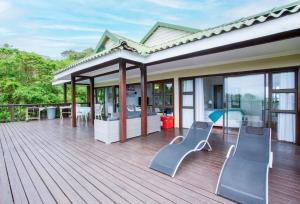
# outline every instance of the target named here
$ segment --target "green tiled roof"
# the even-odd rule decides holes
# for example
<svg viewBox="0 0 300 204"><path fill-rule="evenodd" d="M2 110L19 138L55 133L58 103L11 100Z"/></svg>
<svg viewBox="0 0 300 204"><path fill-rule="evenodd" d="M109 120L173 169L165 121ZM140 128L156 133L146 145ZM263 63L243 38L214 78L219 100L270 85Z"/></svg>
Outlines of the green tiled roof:
<svg viewBox="0 0 300 204"><path fill-rule="evenodd" d="M117 46L122 44L122 43L126 42L128 46L133 48L134 49L142 51L146 51L147 47L146 46L141 44L141 43L136 42L130 39L117 34L111 32L107 30L106 30L102 36L96 47L95 52L97 53L102 51L106 48L103 47L105 43L106 40L109 39L113 41Z"/></svg>
<svg viewBox="0 0 300 204"><path fill-rule="evenodd" d="M269 10L258 14L236 20L232 22L218 26L202 30L169 24L159 22L153 26L151 30L147 34L141 41L140 43L119 35L108 31L105 31L96 48L96 53L77 62L56 73L59 73L75 66L89 61L99 57L113 52L117 49L124 49L132 51L140 54L146 56L152 53L195 41L200 40L225 33L240 29L251 26L255 24L262 23L274 19L279 18L286 15L296 13L300 11L300 1L296 1L296 2ZM190 35L160 44L149 47L143 44L153 33L159 26L162 26L174 29L183 30L191 33ZM114 46L106 50L101 47L107 38L108 38L115 42Z"/></svg>
<svg viewBox="0 0 300 204"><path fill-rule="evenodd" d="M258 23L262 23L272 19L278 18L283 16L289 14L295 13L300 11L300 0L295 2L287 5L272 9L268 11L244 18L242 18L232 22L218 26L206 29L191 35L174 40L173 41L154 46L149 49L147 53L148 54L162 50L166 49L198 40L211 37L217 35L235 30L251 26Z"/></svg>
<svg viewBox="0 0 300 204"><path fill-rule="evenodd" d="M157 22L148 32L143 38L141 41L141 42L143 45L155 31L160 27L162 27L177 30L182 31L193 34L194 33L196 33L202 30L194 28L183 26L177 25L161 22Z"/></svg>

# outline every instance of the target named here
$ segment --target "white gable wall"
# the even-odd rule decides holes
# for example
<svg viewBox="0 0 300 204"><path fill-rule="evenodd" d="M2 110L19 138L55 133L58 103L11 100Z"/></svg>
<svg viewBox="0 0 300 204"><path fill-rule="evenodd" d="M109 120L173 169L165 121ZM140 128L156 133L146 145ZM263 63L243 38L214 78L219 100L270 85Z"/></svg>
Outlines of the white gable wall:
<svg viewBox="0 0 300 204"><path fill-rule="evenodd" d="M108 39L105 43L104 45L105 49L108 49L114 46L116 44L110 39Z"/></svg>
<svg viewBox="0 0 300 204"><path fill-rule="evenodd" d="M183 31L167 28L163 27L159 27L147 40L144 44L151 47L152 46L156 45L169 41L174 40L178 38L186 36L191 34L191 33Z"/></svg>

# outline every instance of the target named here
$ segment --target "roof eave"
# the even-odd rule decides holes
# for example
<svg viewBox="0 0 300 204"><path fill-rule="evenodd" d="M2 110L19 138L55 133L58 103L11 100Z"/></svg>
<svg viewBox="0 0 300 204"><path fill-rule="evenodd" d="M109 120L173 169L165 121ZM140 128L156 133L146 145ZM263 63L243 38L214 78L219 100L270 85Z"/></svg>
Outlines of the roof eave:
<svg viewBox="0 0 300 204"><path fill-rule="evenodd" d="M87 69L91 67L99 66L103 64L111 62L116 61L119 59L124 59L129 61L133 61L139 63L144 63L145 61L145 57L138 53L125 49L117 49L107 54L90 60L76 65L72 67L54 75L54 81L63 80L69 80L71 75L79 72L83 72Z"/></svg>

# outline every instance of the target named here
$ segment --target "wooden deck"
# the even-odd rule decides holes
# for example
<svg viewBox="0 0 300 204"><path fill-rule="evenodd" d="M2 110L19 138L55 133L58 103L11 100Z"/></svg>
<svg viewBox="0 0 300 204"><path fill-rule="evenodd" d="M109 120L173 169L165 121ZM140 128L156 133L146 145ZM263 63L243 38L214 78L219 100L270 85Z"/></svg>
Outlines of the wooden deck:
<svg viewBox="0 0 300 204"><path fill-rule="evenodd" d="M174 136L179 134L179 130L170 130L154 134L145 138L139 137L122 144L118 143L106 145L93 139L93 128L81 126L73 129L69 120L54 120L52 121L20 122L0 124L0 203L131 203L231 203L229 201L214 195L214 191L219 173L229 146L236 141L236 136L227 136L223 138L216 129L210 139L214 151L210 152L204 151L191 155L184 162L174 179L149 169L148 165L153 156L161 147L169 142ZM270 173L270 203L300 203L300 148L294 145L275 142L272 147L274 154L274 166Z"/></svg>

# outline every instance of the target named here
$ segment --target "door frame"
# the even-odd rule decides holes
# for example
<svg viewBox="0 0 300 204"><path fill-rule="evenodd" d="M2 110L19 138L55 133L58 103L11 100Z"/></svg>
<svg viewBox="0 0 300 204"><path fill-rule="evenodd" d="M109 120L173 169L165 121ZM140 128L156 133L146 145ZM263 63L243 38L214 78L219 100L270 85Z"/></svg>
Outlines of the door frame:
<svg viewBox="0 0 300 204"><path fill-rule="evenodd" d="M182 108L191 109L193 109L193 119L195 119L195 78L198 78L196 77L184 77L186 78L181 78L177 79L179 80L179 128L182 128ZM193 91L191 92L187 92L184 94L183 93L182 86L182 82L186 80L192 80L193 82ZM182 106L182 101L183 95L189 95L193 95L193 107L187 107Z"/></svg>

